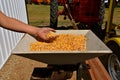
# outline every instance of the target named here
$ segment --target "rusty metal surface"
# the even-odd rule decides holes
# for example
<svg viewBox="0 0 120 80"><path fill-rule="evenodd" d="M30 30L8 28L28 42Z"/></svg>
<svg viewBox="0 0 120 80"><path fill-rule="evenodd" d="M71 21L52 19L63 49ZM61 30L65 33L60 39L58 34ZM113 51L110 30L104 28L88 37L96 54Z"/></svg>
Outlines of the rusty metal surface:
<svg viewBox="0 0 120 80"><path fill-rule="evenodd" d="M37 40L33 37L27 34L23 37L16 47L12 52L14 54L29 58L34 60L41 61L48 64L75 64L80 62L83 61L96 57L111 53L113 52L100 40L100 39L96 37L92 31L88 30L56 30L56 33L59 34L64 33L64 34L68 33L77 34L84 34L87 38L87 42L86 46L87 50L85 51L30 51L30 43L35 41Z"/></svg>

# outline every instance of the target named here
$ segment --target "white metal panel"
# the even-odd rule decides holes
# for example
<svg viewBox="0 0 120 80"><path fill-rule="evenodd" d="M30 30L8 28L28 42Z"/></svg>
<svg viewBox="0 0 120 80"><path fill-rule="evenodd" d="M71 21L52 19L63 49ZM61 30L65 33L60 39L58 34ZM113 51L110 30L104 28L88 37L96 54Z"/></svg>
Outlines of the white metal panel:
<svg viewBox="0 0 120 80"><path fill-rule="evenodd" d="M3 61L3 56L4 55L0 54L0 64L2 64L4 60ZM2 49L0 44L0 53L2 53Z"/></svg>
<svg viewBox="0 0 120 80"><path fill-rule="evenodd" d="M11 52L15 47L24 34L22 33L15 32L8 30L4 29L0 27L0 38L1 36L0 41L0 69L1 69L3 65L4 65L8 58L11 54ZM15 18L23 22L28 23L26 10L25 1L26 0L0 0L0 11L1 11L8 16Z"/></svg>

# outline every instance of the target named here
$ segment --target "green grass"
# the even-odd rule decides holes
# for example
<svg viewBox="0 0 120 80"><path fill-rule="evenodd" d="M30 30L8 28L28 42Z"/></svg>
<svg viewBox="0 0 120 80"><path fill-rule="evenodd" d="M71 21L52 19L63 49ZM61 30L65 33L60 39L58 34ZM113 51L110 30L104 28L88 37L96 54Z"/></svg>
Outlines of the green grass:
<svg viewBox="0 0 120 80"><path fill-rule="evenodd" d="M39 26L49 26L50 22L50 5L38 5L34 4L30 5L32 4L27 4L28 15L29 23L30 25ZM115 10L113 18L113 23L118 24L120 24L120 14L119 16L120 12L120 7L116 7ZM64 26L65 24L65 26L68 25L66 26L72 25L69 20L70 19L64 20L64 18L63 20L64 16L59 16L58 19L58 25ZM105 14L104 21L108 20L107 19L108 13L109 15L108 8L105 9ZM59 6L59 8L57 9L62 10L63 8L63 6Z"/></svg>
<svg viewBox="0 0 120 80"><path fill-rule="evenodd" d="M41 5L37 5L31 4L33 5L28 4L27 6L28 14L29 24L37 26L43 24L48 24L49 22L49 15L50 13L49 6Z"/></svg>
<svg viewBox="0 0 120 80"><path fill-rule="evenodd" d="M119 25L120 23L120 7L116 7L114 10L113 21L111 22L117 25ZM104 21L107 21L109 13L109 8L106 8L105 10Z"/></svg>
<svg viewBox="0 0 120 80"><path fill-rule="evenodd" d="M45 26L49 26L50 22L50 5L38 5L34 4L30 5L32 4L27 4L27 8L28 14L29 23L30 25L39 26L43 26L41 25ZM68 20L70 19L65 20L63 19L64 17L63 16L59 16L58 19L58 25L71 25L70 21ZM59 6L59 8L57 9L62 10L63 8L63 6Z"/></svg>

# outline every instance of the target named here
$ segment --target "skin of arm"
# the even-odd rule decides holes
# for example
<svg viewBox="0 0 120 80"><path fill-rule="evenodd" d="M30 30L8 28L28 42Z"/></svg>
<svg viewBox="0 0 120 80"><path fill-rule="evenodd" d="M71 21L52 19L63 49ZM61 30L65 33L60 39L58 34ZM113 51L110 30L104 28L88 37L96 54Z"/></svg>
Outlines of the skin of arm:
<svg viewBox="0 0 120 80"><path fill-rule="evenodd" d="M40 28L33 26L29 25L18 20L17 19L6 16L5 14L0 11L0 26L7 29L19 32L29 33L28 34L42 38L44 40L48 40L48 37L47 39L46 34L48 34L50 31L55 32L55 30L51 28Z"/></svg>

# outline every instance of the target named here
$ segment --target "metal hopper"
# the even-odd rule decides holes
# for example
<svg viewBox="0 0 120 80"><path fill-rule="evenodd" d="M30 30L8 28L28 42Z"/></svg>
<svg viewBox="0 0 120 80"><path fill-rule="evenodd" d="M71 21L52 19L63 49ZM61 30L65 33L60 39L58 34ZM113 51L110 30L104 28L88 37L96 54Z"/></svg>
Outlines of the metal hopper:
<svg viewBox="0 0 120 80"><path fill-rule="evenodd" d="M56 33L59 34L63 33L66 34L64 33L80 34L84 34L87 38L87 45L86 43L87 50L85 51L30 51L30 43L35 41L37 40L33 37L27 34L23 37L15 48L12 52L12 54L14 54L26 57L32 59L43 62L49 64L74 64L85 61L86 60L96 57L111 53L113 52L97 37L96 36L92 31L88 30L56 30Z"/></svg>

